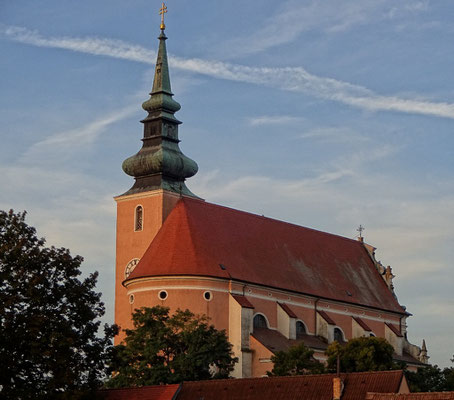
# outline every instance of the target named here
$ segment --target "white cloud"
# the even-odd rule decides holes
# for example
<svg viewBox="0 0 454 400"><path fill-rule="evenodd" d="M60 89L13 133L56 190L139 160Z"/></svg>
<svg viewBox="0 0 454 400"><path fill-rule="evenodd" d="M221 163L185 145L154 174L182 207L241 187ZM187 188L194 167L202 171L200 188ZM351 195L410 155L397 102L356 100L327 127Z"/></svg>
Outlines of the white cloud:
<svg viewBox="0 0 454 400"><path fill-rule="evenodd" d="M104 132L107 127L119 121L132 115L137 112L137 103L109 113L109 115L101 117L82 126L65 132L59 133L49 136L43 140L38 142L31 146L30 151L33 151L38 148L50 146L66 147L67 146L73 147L73 146L89 144L96 140L99 135Z"/></svg>
<svg viewBox="0 0 454 400"><path fill-rule="evenodd" d="M326 143L346 143L357 144L371 140L365 135L345 127L319 127L314 129L310 130L299 136L302 139L312 139L320 141Z"/></svg>
<svg viewBox="0 0 454 400"><path fill-rule="evenodd" d="M85 260L81 269L84 276L97 270L100 274L98 288L104 294L103 298L108 312L104 321L113 320L113 299L112 280L114 275L115 239L115 205L112 195L118 189L101 180L96 179L91 176L77 172L70 172L65 170L64 163L61 169L19 165L0 165L0 187L9 189L0 191L0 209L8 209L12 208L16 211L28 210L27 223L32 226L36 227L38 236L45 236L48 246L53 245L57 247L70 247L72 255L79 254L83 256Z"/></svg>
<svg viewBox="0 0 454 400"><path fill-rule="evenodd" d="M232 39L220 46L223 53L228 53L230 57L247 55L257 53L295 40L302 32L313 31L319 31L330 34L345 31L357 26L384 21L400 16L404 17L409 13L422 12L427 10L428 6L426 1L404 0L397 2L390 0L343 0L341 4L336 0L317 0L307 1L291 0L283 2L279 2L274 14L266 19L256 31L248 34L247 46L244 46L244 37Z"/></svg>
<svg viewBox="0 0 454 400"><path fill-rule="evenodd" d="M392 96L379 95L364 87L326 77L320 77L310 73L301 67L282 67L278 68L254 67L216 61L211 61L199 59L187 59L170 55L169 60L174 68L221 79L243 82L308 94L320 98L338 102L370 111L390 111L450 118L454 119L454 104L450 103L408 99ZM23 28L7 27L2 30L4 35L15 41L46 47L54 47L98 55L102 55L152 64L153 51L117 40L90 38L44 38L37 33Z"/></svg>
<svg viewBox="0 0 454 400"><path fill-rule="evenodd" d="M85 53L105 56L139 62L149 63L151 59L156 58L156 51L148 49L119 40L93 37L81 38L66 37L54 38L45 38L36 31L21 27L0 25L0 32L15 41L40 47L44 47L64 49Z"/></svg>
<svg viewBox="0 0 454 400"><path fill-rule="evenodd" d="M67 162L69 158L75 155L77 150L81 148L85 148L93 144L100 135L105 132L108 127L132 115L138 111L137 104L133 104L111 112L107 116L103 116L87 123L82 126L66 131L53 134L31 145L23 154L18 161L24 163L52 163L55 165L60 165Z"/></svg>
<svg viewBox="0 0 454 400"><path fill-rule="evenodd" d="M249 125L253 126L270 125L278 125L295 123L299 123L305 119L300 117L285 115L262 115L264 116L259 116L251 118L248 121Z"/></svg>

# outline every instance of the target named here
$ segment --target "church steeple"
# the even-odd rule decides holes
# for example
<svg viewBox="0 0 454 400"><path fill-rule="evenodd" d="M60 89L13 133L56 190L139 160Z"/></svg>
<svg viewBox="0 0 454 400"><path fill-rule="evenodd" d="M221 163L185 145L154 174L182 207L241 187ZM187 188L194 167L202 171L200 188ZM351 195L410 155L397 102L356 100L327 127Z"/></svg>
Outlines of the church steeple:
<svg viewBox="0 0 454 400"><path fill-rule="evenodd" d="M167 10L163 2L161 10L161 32L159 36L159 46L152 89L149 99L142 104L143 109L148 112L148 116L141 121L144 125L143 146L138 153L124 161L122 166L125 173L135 178L135 185L125 194L130 194L161 189L189 196L196 197L185 185L185 179L195 175L198 169L197 164L182 153L179 147L178 126L181 122L175 118L174 113L181 108L180 104L174 100L171 89L166 47L166 36L164 32L165 27L163 15Z"/></svg>

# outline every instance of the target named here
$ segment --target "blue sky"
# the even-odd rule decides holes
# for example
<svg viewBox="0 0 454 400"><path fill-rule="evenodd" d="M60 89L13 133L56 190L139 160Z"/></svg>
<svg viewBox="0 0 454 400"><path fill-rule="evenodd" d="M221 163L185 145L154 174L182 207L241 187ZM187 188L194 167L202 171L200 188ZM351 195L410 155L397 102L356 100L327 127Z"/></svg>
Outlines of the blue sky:
<svg viewBox="0 0 454 400"><path fill-rule="evenodd" d="M366 227L365 240L377 248L377 258L394 269L396 291L400 301L414 316L409 319L409 339L419 346L425 337L432 362L447 367L454 352L454 266L454 154L453 21L454 5L451 1L387 0L224 1L170 0L166 21L173 93L183 109L179 110L181 149L199 164L199 173L187 182L190 190L209 201L353 238L359 223ZM28 210L28 220L50 244L67 247L85 257L84 272L100 270L99 286L108 309L106 320L113 320L113 285L115 232L115 205L112 197L126 191L133 182L121 169L122 161L140 149L142 104L151 88L159 27L159 1L24 0L0 3L0 134L0 209Z"/></svg>

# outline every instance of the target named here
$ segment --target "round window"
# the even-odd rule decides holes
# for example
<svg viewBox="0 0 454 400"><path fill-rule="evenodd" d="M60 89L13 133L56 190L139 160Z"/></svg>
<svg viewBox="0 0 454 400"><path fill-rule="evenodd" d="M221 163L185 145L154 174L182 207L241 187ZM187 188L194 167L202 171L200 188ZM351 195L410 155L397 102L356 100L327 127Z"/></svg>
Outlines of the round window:
<svg viewBox="0 0 454 400"><path fill-rule="evenodd" d="M211 292L209 291L205 291L203 294L203 296L206 301L210 301L212 298L213 297Z"/></svg>
<svg viewBox="0 0 454 400"><path fill-rule="evenodd" d="M161 290L158 295L158 296L161 300L165 300L168 296L168 294L165 290Z"/></svg>
<svg viewBox="0 0 454 400"><path fill-rule="evenodd" d="M129 297L129 303L132 304L134 303L134 296L132 293Z"/></svg>

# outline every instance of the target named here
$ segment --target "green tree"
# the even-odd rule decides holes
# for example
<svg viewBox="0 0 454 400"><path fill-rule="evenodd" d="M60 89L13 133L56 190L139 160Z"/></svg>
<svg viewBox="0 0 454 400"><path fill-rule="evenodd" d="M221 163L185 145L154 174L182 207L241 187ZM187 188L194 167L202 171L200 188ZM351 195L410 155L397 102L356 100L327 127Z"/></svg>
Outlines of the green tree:
<svg viewBox="0 0 454 400"><path fill-rule="evenodd" d="M411 392L425 392L442 391L446 390L446 386L445 377L442 370L436 365L432 366L430 365L424 367L418 368L417 372L412 372L407 370L405 373Z"/></svg>
<svg viewBox="0 0 454 400"><path fill-rule="evenodd" d="M280 351L271 357L271 361L274 363L273 370L267 373L270 376L283 376L292 375L315 374L326 372L324 365L313 357L314 351L305 346L303 342L300 344L292 347L286 351Z"/></svg>
<svg viewBox="0 0 454 400"><path fill-rule="evenodd" d="M436 365L432 366L431 365L419 368L417 372L405 371L405 373L411 392L431 392L450 391L454 391L454 368L446 368L442 369Z"/></svg>
<svg viewBox="0 0 454 400"><path fill-rule="evenodd" d="M393 361L393 348L384 338L370 337L360 337L350 340L344 345L334 342L327 348L326 353L328 357L328 370L336 372L337 360L338 355L340 359L340 368L342 372L352 372L375 371L395 369L396 367Z"/></svg>
<svg viewBox="0 0 454 400"><path fill-rule="evenodd" d="M445 385L445 389L448 391L454 391L454 367L449 367L451 368L445 368L443 371L443 376L444 374L446 384Z"/></svg>
<svg viewBox="0 0 454 400"><path fill-rule="evenodd" d="M123 344L115 346L111 363L112 377L105 385L112 388L140 386L146 385L178 383L184 380L189 381L216 378L227 378L232 370L237 359L232 356L232 345L228 342L225 331L219 331L209 324L207 317L196 316L188 310L178 310L170 317L168 307L157 306L150 308L144 307L136 310L132 316L134 328L124 330L126 334Z"/></svg>
<svg viewBox="0 0 454 400"><path fill-rule="evenodd" d="M105 326L104 337L98 337L99 319L104 313L104 306L100 299L100 294L94 291L98 273L92 274L82 281L78 279L82 260L80 256L72 257L66 248L45 247L45 240L37 237L36 230L25 223L25 212L16 214L12 210L8 212L0 211L0 398L5 399L31 399L78 398L85 391L94 390L104 377L105 365L111 340L115 333L115 326Z"/></svg>

